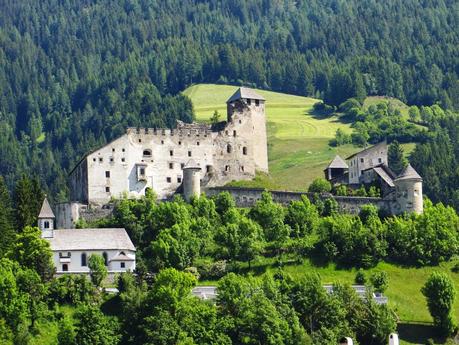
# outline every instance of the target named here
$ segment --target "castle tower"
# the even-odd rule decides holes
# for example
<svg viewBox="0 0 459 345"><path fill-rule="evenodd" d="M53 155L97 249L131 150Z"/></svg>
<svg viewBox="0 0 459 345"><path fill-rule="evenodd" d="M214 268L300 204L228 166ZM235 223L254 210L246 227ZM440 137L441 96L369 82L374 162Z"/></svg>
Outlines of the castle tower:
<svg viewBox="0 0 459 345"><path fill-rule="evenodd" d="M199 197L201 192L200 180L201 174L201 169L194 160L190 160L183 169L183 194L186 201L190 201L193 196Z"/></svg>
<svg viewBox="0 0 459 345"><path fill-rule="evenodd" d="M393 213L397 214L405 212L414 212L419 214L423 212L422 178L421 177L410 164L409 164L396 179L395 177L394 182L396 193L395 200L395 204L393 208Z"/></svg>
<svg viewBox="0 0 459 345"><path fill-rule="evenodd" d="M241 134L250 139L252 143L249 151L253 159L256 171L268 172L267 136L266 132L265 99L249 88L241 87L227 100L227 119L228 123L242 123L248 120L245 125L240 125L240 130Z"/></svg>
<svg viewBox="0 0 459 345"><path fill-rule="evenodd" d="M38 226L42 232L42 237L44 238L48 238L53 237L54 224L55 220L55 216L46 197L45 198L42 205L40 213L38 217Z"/></svg>

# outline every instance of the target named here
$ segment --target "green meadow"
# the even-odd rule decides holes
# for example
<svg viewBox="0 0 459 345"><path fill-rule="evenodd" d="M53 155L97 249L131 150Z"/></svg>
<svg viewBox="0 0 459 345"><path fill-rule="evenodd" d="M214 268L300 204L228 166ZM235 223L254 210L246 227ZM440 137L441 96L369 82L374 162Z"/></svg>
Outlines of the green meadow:
<svg viewBox="0 0 459 345"><path fill-rule="evenodd" d="M337 117L330 117L324 118L313 113L313 104L320 100L311 98L260 90L255 90L266 99L269 166L270 176L259 176L252 182L238 183L242 185L257 185L290 190L306 190L310 182L315 178L323 175L323 170L337 153L344 158L360 149L350 145L333 148L328 145L328 141L332 138L339 127L346 132L351 133L350 125L340 122ZM209 84L198 84L190 87L183 92L192 99L197 121L208 121L216 109L221 115L221 119L226 118L226 101L238 88L234 86Z"/></svg>

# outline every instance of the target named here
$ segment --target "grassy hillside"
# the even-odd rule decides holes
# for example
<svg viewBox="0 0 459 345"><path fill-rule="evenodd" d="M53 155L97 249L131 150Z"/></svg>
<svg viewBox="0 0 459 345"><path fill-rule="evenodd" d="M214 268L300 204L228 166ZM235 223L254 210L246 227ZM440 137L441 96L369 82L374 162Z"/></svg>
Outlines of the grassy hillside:
<svg viewBox="0 0 459 345"><path fill-rule="evenodd" d="M267 124L268 136L270 178L262 176L258 178L255 184L263 184L279 188L293 190L305 190L310 182L315 178L323 175L322 171L330 160L338 153L344 158L360 149L350 145L334 148L328 147L328 142L334 135L339 127L350 134L350 126L339 122L336 117L322 118L313 113L312 105L319 100L310 98L259 90L255 90L266 99ZM219 111L223 119L226 115L226 101L235 91L237 87L233 86L209 84L199 84L186 89L183 93L191 98L198 121L208 121L215 110Z"/></svg>

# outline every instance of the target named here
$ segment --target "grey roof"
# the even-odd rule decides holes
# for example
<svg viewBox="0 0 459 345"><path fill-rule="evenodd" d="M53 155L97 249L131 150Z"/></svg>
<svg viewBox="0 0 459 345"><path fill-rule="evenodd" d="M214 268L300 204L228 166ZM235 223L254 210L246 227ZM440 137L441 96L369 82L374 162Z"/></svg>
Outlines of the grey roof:
<svg viewBox="0 0 459 345"><path fill-rule="evenodd" d="M379 143L364 149L364 150L358 152L353 154L345 159L348 160L352 158L357 155L359 155L363 153L367 153L365 152L370 151L377 149L381 147L385 147L387 146L387 142L385 141Z"/></svg>
<svg viewBox="0 0 459 345"><path fill-rule="evenodd" d="M47 239L50 243L51 248L53 251L88 250L129 250L134 251L136 250L125 229L123 228L111 228L101 229L62 229L53 231L53 237Z"/></svg>
<svg viewBox="0 0 459 345"><path fill-rule="evenodd" d="M46 197L45 197L38 217L39 219L50 218L55 218L55 216L48 201Z"/></svg>
<svg viewBox="0 0 459 345"><path fill-rule="evenodd" d="M337 168L348 169L348 164L338 155L335 156L335 157L330 163L327 167L326 169L331 168Z"/></svg>
<svg viewBox="0 0 459 345"><path fill-rule="evenodd" d="M240 99L248 99L265 100L263 97L258 94L253 90L249 88L244 87L240 87L227 101L227 103Z"/></svg>
<svg viewBox="0 0 459 345"><path fill-rule="evenodd" d="M381 179L385 181L387 185L388 185L391 187L395 187L392 177L390 176L382 166L378 167L375 167L374 169L375 173L381 177Z"/></svg>
<svg viewBox="0 0 459 345"><path fill-rule="evenodd" d="M408 166L399 174L395 180L407 180L411 179L422 180L422 178L411 165L412 164L408 164Z"/></svg>
<svg viewBox="0 0 459 345"><path fill-rule="evenodd" d="M200 171L201 167L192 159L190 159L186 164L184 168L182 169L199 169Z"/></svg>

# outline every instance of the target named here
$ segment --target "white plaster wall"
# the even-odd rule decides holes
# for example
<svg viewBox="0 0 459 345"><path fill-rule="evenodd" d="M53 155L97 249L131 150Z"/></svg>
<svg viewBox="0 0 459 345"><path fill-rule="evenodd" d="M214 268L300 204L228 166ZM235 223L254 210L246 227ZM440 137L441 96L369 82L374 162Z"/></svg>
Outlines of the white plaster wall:
<svg viewBox="0 0 459 345"><path fill-rule="evenodd" d="M347 161L349 168L349 184L357 184L361 182L360 179L362 169L363 170L383 164L388 165L387 150L387 145L376 145L376 146L364 152L356 154L353 158ZM361 161L363 158L363 162Z"/></svg>
<svg viewBox="0 0 459 345"><path fill-rule="evenodd" d="M399 214L405 212L414 212L419 214L423 212L423 200L422 181L410 180L396 180L395 183L396 186L395 201L393 205L393 214Z"/></svg>
<svg viewBox="0 0 459 345"><path fill-rule="evenodd" d="M135 269L135 261L125 261L125 267L124 269L120 267L120 261L116 261L110 262L111 259L119 254L120 250L110 250L100 251L94 250L80 251L54 251L53 249L53 261L56 268L57 273L89 273L89 269L88 266L81 266L81 254L86 252L87 258L87 264L88 264L90 255L95 254L102 256L103 252L106 252L108 256L108 262L109 264L107 268L109 272L125 272L129 270L132 271ZM71 254L70 261L69 263L65 262L61 262L61 260L67 260L67 258L60 258L59 255L60 252L65 256L70 252ZM123 250L126 255L134 259L135 259L135 252L127 250ZM68 272L62 272L62 264L67 263L68 267Z"/></svg>

